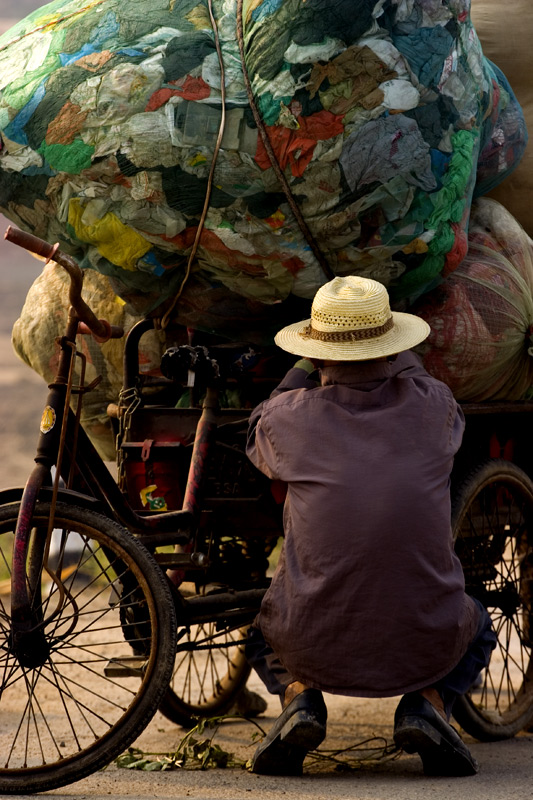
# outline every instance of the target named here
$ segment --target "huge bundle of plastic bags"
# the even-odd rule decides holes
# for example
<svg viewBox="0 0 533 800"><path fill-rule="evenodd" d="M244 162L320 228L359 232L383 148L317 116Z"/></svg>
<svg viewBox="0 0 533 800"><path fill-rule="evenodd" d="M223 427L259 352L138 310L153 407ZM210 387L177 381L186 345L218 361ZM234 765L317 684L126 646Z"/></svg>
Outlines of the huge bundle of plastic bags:
<svg viewBox="0 0 533 800"><path fill-rule="evenodd" d="M456 270L436 288L422 297L411 310L427 320L432 329L429 338L417 349L428 372L449 385L459 401L520 400L532 395L533 376L533 242L506 209L494 200L483 198L473 204L470 225L468 254ZM59 338L65 331L68 306L68 277L59 266L49 264L32 286L12 334L17 354L49 382L54 379L59 353ZM114 434L107 413L107 404L117 402L122 380L122 342L116 339L99 346L89 337L84 337L80 345L87 360L86 382L102 375L99 385L85 396L82 408L82 424L103 457L111 461L115 456ZM128 330L138 320L114 294L106 277L89 270L84 283L83 298L104 317ZM141 338L139 361L142 373L157 373L167 339L163 332L150 331ZM81 366L78 362L76 371L79 378Z"/></svg>
<svg viewBox="0 0 533 800"><path fill-rule="evenodd" d="M212 20L205 0L54 0L0 37L0 211L17 224L73 254L81 264L109 277L114 290L139 313L157 313L180 294L173 316L180 322L231 335L264 316L263 336L279 323L279 302L293 296L308 299L331 274L368 274L387 284L395 304L405 306L458 266L466 254L468 221L472 195L498 183L514 166L525 147L526 135L521 111L502 73L484 58L470 20L468 0L252 0L212 0ZM204 221L205 198L211 192Z"/></svg>

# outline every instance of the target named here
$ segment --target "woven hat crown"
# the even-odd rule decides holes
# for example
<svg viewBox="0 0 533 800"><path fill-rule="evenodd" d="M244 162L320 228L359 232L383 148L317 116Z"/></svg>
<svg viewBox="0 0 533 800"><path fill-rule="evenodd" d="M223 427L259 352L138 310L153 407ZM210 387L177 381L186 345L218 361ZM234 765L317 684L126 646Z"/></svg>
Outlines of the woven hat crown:
<svg viewBox="0 0 533 800"><path fill-rule="evenodd" d="M391 313L388 294L385 287L380 283L372 279L356 276L349 276L342 278L336 278L319 289L313 301L311 315L311 325L317 331L329 332L353 330L365 330L373 328L380 328L388 323L391 318Z"/></svg>
<svg viewBox="0 0 533 800"><path fill-rule="evenodd" d="M395 311L391 312L388 294L384 285L372 279L358 276L346 276L333 279L318 290L312 304L311 318L286 326L275 335L275 343L288 352L304 357L336 361L359 361L380 358L398 353L411 348L423 341L430 334L430 327L424 320L412 314Z"/></svg>

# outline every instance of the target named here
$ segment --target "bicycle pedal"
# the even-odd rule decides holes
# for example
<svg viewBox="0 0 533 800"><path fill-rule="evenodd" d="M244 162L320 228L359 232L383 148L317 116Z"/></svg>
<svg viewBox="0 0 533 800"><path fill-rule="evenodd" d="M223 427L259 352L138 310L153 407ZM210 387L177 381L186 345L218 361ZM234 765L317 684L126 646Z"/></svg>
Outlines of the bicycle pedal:
<svg viewBox="0 0 533 800"><path fill-rule="evenodd" d="M104 668L104 673L106 677L118 678L135 677L137 678L142 677L147 661L145 656L127 656L123 658L114 658L109 660Z"/></svg>

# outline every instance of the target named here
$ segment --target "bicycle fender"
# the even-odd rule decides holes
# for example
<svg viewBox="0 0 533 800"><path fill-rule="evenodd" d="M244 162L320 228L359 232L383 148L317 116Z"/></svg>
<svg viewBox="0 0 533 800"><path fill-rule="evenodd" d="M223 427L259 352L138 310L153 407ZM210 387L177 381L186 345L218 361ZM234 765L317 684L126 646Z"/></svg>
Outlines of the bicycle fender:
<svg viewBox="0 0 533 800"><path fill-rule="evenodd" d="M57 497L58 501L101 513L106 513L101 503L95 498L72 490L64 489L59 489ZM25 487L14 487L6 489L0 491L0 505L6 505L11 503L20 502ZM39 492L38 499L42 501L50 502L52 498L52 487L42 487Z"/></svg>

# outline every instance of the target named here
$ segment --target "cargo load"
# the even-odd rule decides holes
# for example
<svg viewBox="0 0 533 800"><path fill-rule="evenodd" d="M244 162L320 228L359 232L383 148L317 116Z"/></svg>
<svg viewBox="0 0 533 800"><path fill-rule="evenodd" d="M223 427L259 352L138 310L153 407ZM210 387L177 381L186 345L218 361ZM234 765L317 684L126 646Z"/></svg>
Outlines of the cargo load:
<svg viewBox="0 0 533 800"><path fill-rule="evenodd" d="M481 198L473 203L470 224L468 253L456 270L437 287L420 298L411 310L431 324L431 332L428 339L416 349L429 373L448 384L459 401L520 400L533 398L533 242L504 206L489 198ZM13 344L18 355L48 382L54 378L59 352L58 338L64 333L68 309L68 277L58 265L48 264L31 287L20 316L13 329ZM102 382L84 397L81 423L105 460L113 460L115 456L114 432L107 411L108 404L117 402L122 384L123 340L112 340L100 346L91 337L82 337L80 345L87 360L86 384L101 374ZM99 316L128 330L141 318L128 312L127 307L114 293L106 277L89 269L85 278L83 296ZM172 332L150 331L141 337L139 357L140 371L146 375L160 375L159 364ZM78 379L81 365L77 363Z"/></svg>
<svg viewBox="0 0 533 800"><path fill-rule="evenodd" d="M497 185L517 164L528 140L521 110L503 74L484 57L470 18L468 0L355 0L305 1L213 0L206 5L195 0L53 0L0 37L0 211L20 227L59 245L84 267L108 277L113 291L127 302L130 313L164 315L180 323L231 336L255 327L258 338L266 338L292 314L292 298L310 300L320 285L335 275L366 274L388 285L394 306L405 308L460 264L468 248L468 222L472 197Z"/></svg>
<svg viewBox="0 0 533 800"><path fill-rule="evenodd" d="M69 277L63 269L54 263L49 263L30 288L20 315L13 328L12 340L15 351L20 358L49 383L55 379L61 350L59 340L65 334L69 305ZM104 460L115 460L115 436L107 410L109 404L117 402L122 385L124 343L122 339L112 339L101 345L90 336L81 336L78 345L85 359L85 364L76 358L74 383L79 386L82 369L85 369L85 385L92 383L98 376L102 377L97 386L83 396L81 421L86 432ZM90 269L85 275L82 297L97 314L98 318L104 319L129 331L140 318L131 314L112 290L106 277ZM158 372L165 339L161 332L149 331L141 339L139 351L139 368L145 375ZM74 398L73 407L78 402Z"/></svg>

